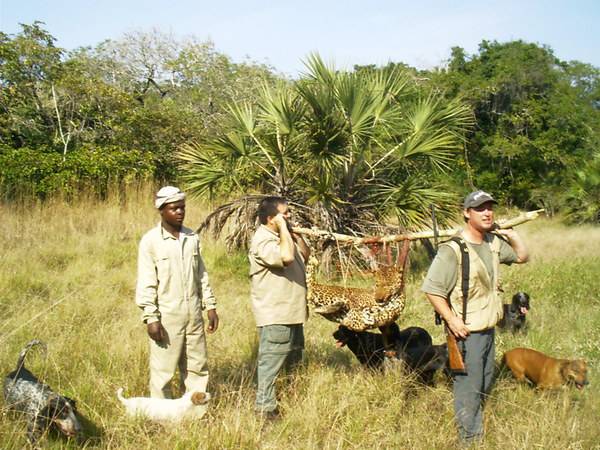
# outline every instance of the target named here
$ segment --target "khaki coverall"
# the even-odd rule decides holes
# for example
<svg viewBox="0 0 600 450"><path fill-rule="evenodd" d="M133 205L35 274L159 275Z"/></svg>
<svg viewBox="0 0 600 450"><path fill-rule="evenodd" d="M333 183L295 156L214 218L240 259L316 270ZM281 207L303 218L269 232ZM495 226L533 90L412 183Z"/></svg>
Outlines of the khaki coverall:
<svg viewBox="0 0 600 450"><path fill-rule="evenodd" d="M167 338L158 344L150 338L150 395L156 398L172 398L170 382L178 366L180 370L181 385L185 386L186 391L206 391L208 376L206 345L202 309L216 309L216 302L208 281L208 276L200 252L200 244L197 234L190 229L182 227L179 240L159 225L148 232L140 240L138 259L138 278L136 290L136 303L143 311L142 318L145 323L150 323L160 320L167 333Z"/></svg>

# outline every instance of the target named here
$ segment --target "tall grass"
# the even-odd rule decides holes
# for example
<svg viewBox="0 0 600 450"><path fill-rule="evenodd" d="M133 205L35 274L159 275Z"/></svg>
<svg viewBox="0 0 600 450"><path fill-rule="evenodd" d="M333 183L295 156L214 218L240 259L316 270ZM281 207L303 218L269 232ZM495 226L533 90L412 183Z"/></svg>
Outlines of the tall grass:
<svg viewBox="0 0 600 450"><path fill-rule="evenodd" d="M208 338L211 377L210 388L215 397L205 419L176 426L164 426L126 418L114 395L117 387L124 386L127 395L147 395L147 339L133 300L137 244L142 234L159 220L152 206L150 188L102 203L85 198L70 204L59 201L41 204L0 205L0 308L0 368L5 372L12 370L21 347L33 337L48 342L48 357L32 350L27 359L27 366L56 390L76 399L86 425L85 447L121 449L158 448L262 448L335 449L392 448L447 449L456 447L450 386L440 375L435 388L421 387L399 371L373 373L361 368L347 349L336 349L331 335L335 325L314 314L306 325L306 362L297 372L280 382L282 421L263 424L253 413L256 342L254 321L249 305L249 287L245 254L227 254L220 242L204 241L203 251L219 304L220 330ZM557 357L583 357L591 364L591 385L583 391L564 389L554 392L538 392L525 385L519 385L507 376L499 378L487 405L483 448L506 448L581 449L600 448L600 392L595 371L600 361L600 228L568 228L553 221L541 219L519 228L534 255L530 264L503 269L504 285L508 297L518 289L531 294L532 309L528 318L530 331L524 335L498 334L497 354L517 346L532 347ZM424 273L412 272L407 290L408 304L399 325L426 327L437 342L443 341L442 329L434 326L432 310L418 289ZM27 442L24 421L2 409L0 420L0 448L23 448ZM208 212L204 205L189 201L186 223L194 228ZM78 448L77 444L59 439L47 439L47 448Z"/></svg>

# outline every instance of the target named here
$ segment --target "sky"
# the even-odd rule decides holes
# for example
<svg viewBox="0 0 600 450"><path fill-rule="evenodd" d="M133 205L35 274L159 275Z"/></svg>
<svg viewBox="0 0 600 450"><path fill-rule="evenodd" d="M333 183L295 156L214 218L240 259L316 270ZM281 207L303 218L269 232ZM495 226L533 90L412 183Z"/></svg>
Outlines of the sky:
<svg viewBox="0 0 600 450"><path fill-rule="evenodd" d="M341 68L350 68L355 64L385 64L389 62L402 62L421 69L444 65L453 46L461 46L470 54L476 53L480 42L485 39L503 42L520 39L550 46L561 60L578 60L600 67L600 0L509 0L503 1L463 0L446 1L436 0L323 0L279 1L225 0L202 1L182 0L0 0L0 31L12 35L20 30L19 23L44 22L46 30L56 38L58 46L69 50L82 46L93 46L107 39L118 39L126 33L157 30L173 34L178 40L194 35L198 40L212 40L217 50L240 62L248 59L270 65L280 72L295 77L304 71L304 59L312 52L317 52L326 60Z"/></svg>

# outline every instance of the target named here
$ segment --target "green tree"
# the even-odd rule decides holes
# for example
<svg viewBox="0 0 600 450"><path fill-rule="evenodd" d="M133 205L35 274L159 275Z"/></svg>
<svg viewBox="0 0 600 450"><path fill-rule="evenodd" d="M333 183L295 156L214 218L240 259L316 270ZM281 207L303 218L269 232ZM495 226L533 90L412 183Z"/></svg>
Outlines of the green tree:
<svg viewBox="0 0 600 450"><path fill-rule="evenodd" d="M477 125L469 138L468 159L472 167L474 185L492 191L508 203L521 207L545 206L551 209L561 201L557 194L582 162L590 158L599 133L598 70L590 66L576 62L567 63L557 59L550 48L520 41L503 43L483 41L480 45L478 54L469 56L460 48L454 47L447 69L431 73L435 84L447 87L448 96L463 95L473 107ZM466 174L457 172L459 179Z"/></svg>
<svg viewBox="0 0 600 450"><path fill-rule="evenodd" d="M436 174L448 170L454 156L464 145L463 135L473 123L469 107L457 100L445 101L442 96L422 91L412 75L400 66L379 70L338 71L324 63L319 56L310 56L307 63L308 75L292 83L282 83L273 88L266 86L257 106L246 104L231 104L223 132L217 138L201 143L184 145L180 154L183 176L191 192L199 196L236 195L242 199L220 208L210 218L221 226L229 216L235 218L235 244L243 244L246 236L239 228L249 229L247 223L241 223L240 217L251 218L248 209L256 206L243 196L249 192L284 195L298 205L306 220L320 227L344 233L364 233L392 218L403 227L420 226L427 222L429 206L434 203L442 211L453 211L454 196L435 182Z"/></svg>
<svg viewBox="0 0 600 450"><path fill-rule="evenodd" d="M0 157L22 159L0 169L4 192L32 192L47 196L52 190L75 185L76 174L87 177L85 170L69 171L67 166L77 160L78 168L88 160L90 173L106 173L95 169L102 158L106 158L106 167L114 167L115 161L125 166L114 172L128 179L127 172L148 174L148 162L152 163L154 177L162 181L176 179L174 152L184 142L204 140L215 134L228 102L243 100L254 101L263 82L271 82L276 78L266 66L249 62L236 64L225 55L216 52L212 43L204 43L191 39L180 41L158 31L126 34L121 39L105 41L92 48L81 48L68 53L55 46L55 39L37 22L32 25L22 25L22 31L14 35L0 34ZM64 183L44 181L51 171L30 172L26 166L35 154L48 167L58 173L53 178L65 176ZM57 153L64 166L55 164L56 157L50 153ZM80 157L70 154L79 152L91 157ZM116 152L124 152L123 158L115 158ZM9 182L23 185L10 187ZM136 170L139 165L144 167L143 171Z"/></svg>
<svg viewBox="0 0 600 450"><path fill-rule="evenodd" d="M600 152L596 152L593 158L571 175L567 188L561 192L561 199L564 206L565 217L569 223L589 223L600 224Z"/></svg>
<svg viewBox="0 0 600 450"><path fill-rule="evenodd" d="M20 147L28 145L41 146L51 146L56 128L56 117L54 111L50 87L61 76L63 50L54 45L55 39L41 27L42 22L35 22L31 25L21 24L22 31L13 37L0 31L0 103L0 142L13 147Z"/></svg>

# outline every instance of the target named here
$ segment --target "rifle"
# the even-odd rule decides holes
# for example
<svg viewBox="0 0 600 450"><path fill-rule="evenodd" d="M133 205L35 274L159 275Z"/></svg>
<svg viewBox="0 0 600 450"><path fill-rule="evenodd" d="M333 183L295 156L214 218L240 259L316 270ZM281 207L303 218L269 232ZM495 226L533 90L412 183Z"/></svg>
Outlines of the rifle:
<svg viewBox="0 0 600 450"><path fill-rule="evenodd" d="M460 347L456 337L445 322L445 328L447 337L448 362L450 371L455 374L467 374L463 356L465 349L462 341ZM470 264L467 246L463 240L458 237L453 237L452 240L458 244L461 252L462 292L463 303L462 314L463 322L466 322L467 303L468 299L469 281ZM448 304L451 309L450 298L447 299Z"/></svg>
<svg viewBox="0 0 600 450"><path fill-rule="evenodd" d="M464 363L463 355L456 338L448 326L446 322L444 322L447 339L448 365L451 372L457 374L466 374L466 369ZM463 321L466 314L466 301L468 293L468 282L469 266L468 253L463 253L462 263L463 271L463 276L462 280L463 286ZM437 253L438 247L438 242L439 234L437 220L435 211L435 207L432 203L431 208L432 224L434 243L434 247ZM436 311L435 316L435 324L439 326L442 322L441 316ZM464 276L465 260L464 255L466 255L466 275L466 282ZM449 306L451 307L449 299L447 299Z"/></svg>
<svg viewBox="0 0 600 450"><path fill-rule="evenodd" d="M457 339L449 328L446 323L445 326L447 337L448 364L450 371L454 374L465 374L467 373L463 357L463 353L459 347Z"/></svg>

